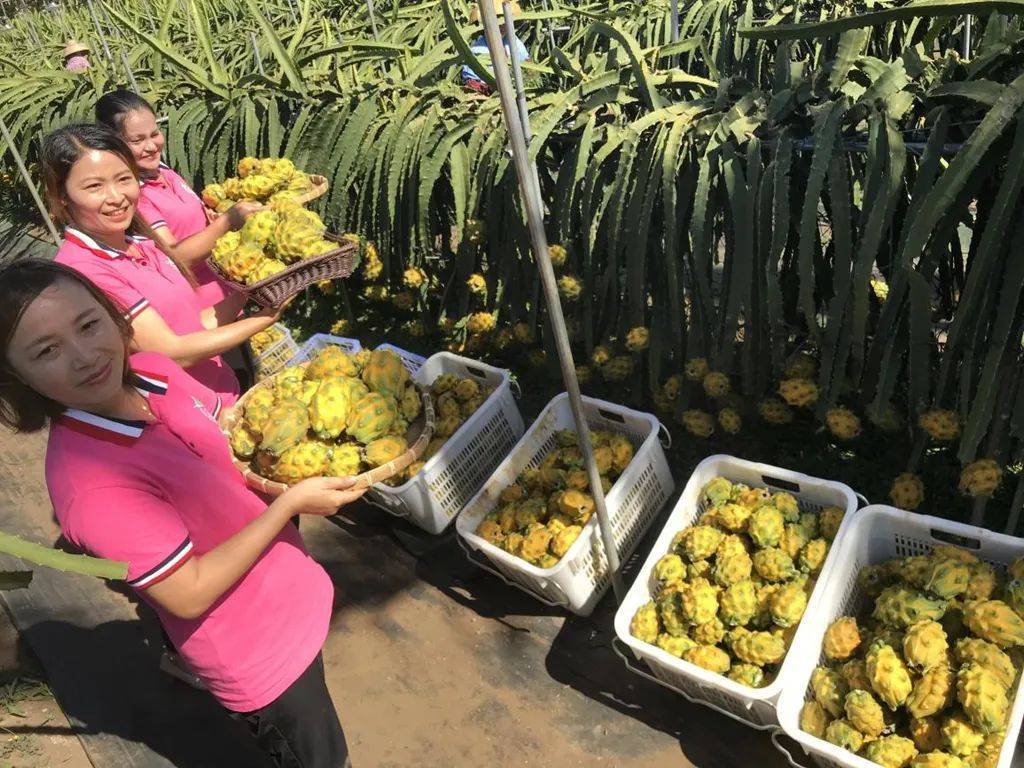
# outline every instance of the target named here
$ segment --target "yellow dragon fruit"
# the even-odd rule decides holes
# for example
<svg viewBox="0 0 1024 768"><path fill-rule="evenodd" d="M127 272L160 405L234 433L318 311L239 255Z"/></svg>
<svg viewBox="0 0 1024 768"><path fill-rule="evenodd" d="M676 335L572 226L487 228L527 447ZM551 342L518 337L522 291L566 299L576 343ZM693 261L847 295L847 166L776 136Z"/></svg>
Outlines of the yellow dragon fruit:
<svg viewBox="0 0 1024 768"><path fill-rule="evenodd" d="M936 596L946 600L952 599L966 592L970 582L971 568L967 563L950 558L933 556L930 560L929 566L924 576L924 589Z"/></svg>
<svg viewBox="0 0 1024 768"><path fill-rule="evenodd" d="M362 371L362 379L373 391L394 397L401 394L410 381L410 376L401 359L398 355L390 350L374 350Z"/></svg>
<svg viewBox="0 0 1024 768"><path fill-rule="evenodd" d="M893 710L904 703L912 691L912 682L908 671L902 660L892 647L880 641L876 641L869 650L866 659L866 669L874 692Z"/></svg>
<svg viewBox="0 0 1024 768"><path fill-rule="evenodd" d="M789 406L798 407L807 407L817 402L819 394L817 385L809 379L803 378L783 379L779 385L779 393Z"/></svg>
<svg viewBox="0 0 1024 768"><path fill-rule="evenodd" d="M717 419L718 423L727 434L738 434L742 427L742 419L739 413L733 408L725 408L718 412Z"/></svg>
<svg viewBox="0 0 1024 768"><path fill-rule="evenodd" d="M702 490L702 495L705 501L711 505L716 506L728 502L732 496L733 492L733 485L729 480L723 477L716 477L709 481Z"/></svg>
<svg viewBox="0 0 1024 768"><path fill-rule="evenodd" d="M691 562L706 559L714 555L725 535L719 530L711 526L703 525L697 525L686 529L681 535L678 545L683 555Z"/></svg>
<svg viewBox="0 0 1024 768"><path fill-rule="evenodd" d="M809 700L802 706L799 718L799 726L801 730L809 734L818 738L823 738L826 728L830 721L829 715L817 701L813 700Z"/></svg>
<svg viewBox="0 0 1024 768"><path fill-rule="evenodd" d="M690 434L700 438L708 438L714 433L715 421L711 415L705 411L694 409L683 411L679 418L680 422Z"/></svg>
<svg viewBox="0 0 1024 768"><path fill-rule="evenodd" d="M808 535L803 527L795 523L788 523L785 526L781 537L778 542L778 547L795 560L808 541Z"/></svg>
<svg viewBox="0 0 1024 768"><path fill-rule="evenodd" d="M362 452L360 447L352 442L334 446L325 472L328 476L341 477L346 477L359 474L362 469Z"/></svg>
<svg viewBox="0 0 1024 768"><path fill-rule="evenodd" d="M777 546L782 536L784 529L784 519L781 512L770 506L763 506L752 513L747 526L747 533L758 547L764 548Z"/></svg>
<svg viewBox="0 0 1024 768"><path fill-rule="evenodd" d="M305 441L291 447L283 452L274 467L272 479L282 483L291 484L297 483L304 479L321 475L327 467L331 449L329 445L318 441Z"/></svg>
<svg viewBox="0 0 1024 768"><path fill-rule="evenodd" d="M840 665L838 669L840 675L847 685L848 689L853 690L857 689L870 691L872 688L867 674L866 663L863 659L852 659Z"/></svg>
<svg viewBox="0 0 1024 768"><path fill-rule="evenodd" d="M579 537L583 530L581 526L572 524L566 526L555 534L550 544L550 549L553 555L559 558L564 557L571 547Z"/></svg>
<svg viewBox="0 0 1024 768"><path fill-rule="evenodd" d="M286 451L300 443L305 437L310 425L306 404L297 399L285 399L280 401L271 409L267 421L262 430L261 450L275 457L281 457Z"/></svg>
<svg viewBox="0 0 1024 768"><path fill-rule="evenodd" d="M260 436L252 427L243 420L238 422L231 431L229 440L230 446L235 456L241 459L247 460L252 458L255 454L259 444Z"/></svg>
<svg viewBox="0 0 1024 768"><path fill-rule="evenodd" d="M788 405L778 398L771 397L762 400L758 405L758 412L761 417L766 423L774 425L783 425L791 423L793 419L793 414Z"/></svg>
<svg viewBox="0 0 1024 768"><path fill-rule="evenodd" d="M731 390L731 384L729 378L725 373L711 371L705 376L702 382L702 387L709 397L716 398L721 398L728 394Z"/></svg>
<svg viewBox="0 0 1024 768"><path fill-rule="evenodd" d="M247 219L239 232L242 241L254 243L265 249L273 240L274 232L279 216L271 210L262 210L254 213Z"/></svg>
<svg viewBox="0 0 1024 768"><path fill-rule="evenodd" d="M918 751L912 740L901 736L893 735L888 735L869 742L864 747L863 755L866 759L876 763L886 768L906 768L917 755Z"/></svg>
<svg viewBox="0 0 1024 768"><path fill-rule="evenodd" d="M257 244L243 242L235 249L226 253L223 262L217 262L228 276L237 282L245 282L250 273L254 271L264 259L263 249Z"/></svg>
<svg viewBox="0 0 1024 768"><path fill-rule="evenodd" d="M732 643L732 650L736 657L742 661L760 666L778 663L785 657L786 647L783 639L769 632L758 631L739 634Z"/></svg>
<svg viewBox="0 0 1024 768"><path fill-rule="evenodd" d="M752 513L748 508L742 505L733 503L726 503L714 509L716 523L726 530L733 532L740 532L745 530L749 519Z"/></svg>
<svg viewBox="0 0 1024 768"><path fill-rule="evenodd" d="M980 600L967 603L964 610L964 620L967 626L975 635L1000 647L1007 647L1024 645L1024 618L1015 613L1011 607L1001 600Z"/></svg>
<svg viewBox="0 0 1024 768"><path fill-rule="evenodd" d="M310 362L306 370L306 379L325 379L342 376L347 377L357 377L359 373L358 369L350 355L337 345L330 345L325 347L316 354Z"/></svg>
<svg viewBox="0 0 1024 768"><path fill-rule="evenodd" d="M254 285L272 277L287 269L287 265L275 259L264 259L246 276L245 281L247 285Z"/></svg>
<svg viewBox="0 0 1024 768"><path fill-rule="evenodd" d="M242 179L241 188L241 192L244 198L249 200L262 201L269 197L275 191L276 185L272 179L262 174L252 174Z"/></svg>
<svg viewBox="0 0 1024 768"><path fill-rule="evenodd" d="M1024 557L1019 557L1007 568L1007 578L1018 581L1024 581Z"/></svg>
<svg viewBox="0 0 1024 768"><path fill-rule="evenodd" d="M912 473L906 472L897 476L894 480L889 493L890 500L898 508L909 510L914 510L924 501L925 493L924 484L920 477Z"/></svg>
<svg viewBox="0 0 1024 768"><path fill-rule="evenodd" d="M830 506L822 509L818 519L819 529L820 535L829 542L834 540L845 516L845 510L839 507L834 506Z"/></svg>
<svg viewBox="0 0 1024 768"><path fill-rule="evenodd" d="M748 553L744 552L725 557L716 557L716 562L713 571L713 578L715 583L722 587L727 587L733 584L750 579L753 563Z"/></svg>
<svg viewBox="0 0 1024 768"><path fill-rule="evenodd" d="M672 553L668 553L658 560L654 568L654 576L661 582L665 583L678 580L684 577L686 570L685 565L679 555Z"/></svg>
<svg viewBox="0 0 1024 768"><path fill-rule="evenodd" d="M957 641L954 647L953 655L958 666L964 666L973 663L985 668L1007 689L1011 688L1018 674L1011 658L996 645L980 638L964 638Z"/></svg>
<svg viewBox="0 0 1024 768"><path fill-rule="evenodd" d="M758 608L757 593L753 583L748 580L734 584L724 590L720 598L720 617L725 624L731 626L739 626L747 624L753 617Z"/></svg>
<svg viewBox="0 0 1024 768"><path fill-rule="evenodd" d="M910 768L963 768L963 763L959 757L937 750L926 753L917 755L910 764Z"/></svg>
<svg viewBox="0 0 1024 768"><path fill-rule="evenodd" d="M952 703L955 691L955 683L953 674L947 663L934 666L922 675L914 684L910 695L905 702L906 709L913 718L925 718L939 713L949 707Z"/></svg>
<svg viewBox="0 0 1024 768"><path fill-rule="evenodd" d="M385 436L369 442L364 449L363 456L366 463L372 467L381 466L401 456L408 449L408 444L405 438L396 436Z"/></svg>
<svg viewBox="0 0 1024 768"><path fill-rule="evenodd" d="M764 671L756 665L747 663L739 663L731 666L727 675L728 678L742 685L753 688L759 688L763 686L765 681Z"/></svg>
<svg viewBox="0 0 1024 768"><path fill-rule="evenodd" d="M899 585L894 585L884 589L877 598L872 615L887 626L896 629L902 629L922 620L939 620L945 612L947 605L945 601L931 599L921 592Z"/></svg>
<svg viewBox="0 0 1024 768"><path fill-rule="evenodd" d="M828 554L828 545L825 539L819 539L811 540L800 552L798 558L798 564L801 571L810 574L815 574L821 569Z"/></svg>
<svg viewBox="0 0 1024 768"><path fill-rule="evenodd" d="M956 413L949 410L935 409L921 413L918 420L919 426L935 441L951 441L960 435L960 420Z"/></svg>
<svg viewBox="0 0 1024 768"><path fill-rule="evenodd" d="M364 445L386 434L398 416L396 403L393 398L387 397L377 392L372 392L352 403L348 416L348 433L356 440Z"/></svg>
<svg viewBox="0 0 1024 768"><path fill-rule="evenodd" d="M630 328L626 335L625 342L626 349L633 353L638 353L648 349L650 338L650 330L642 326Z"/></svg>
<svg viewBox="0 0 1024 768"><path fill-rule="evenodd" d="M844 407L837 407L827 410L825 418L826 424L830 432L840 440L851 440L857 437L861 431L861 422L858 416L849 409Z"/></svg>
<svg viewBox="0 0 1024 768"><path fill-rule="evenodd" d="M803 616L807 606L808 597L800 582L792 582L784 585L772 595L770 602L770 610L774 623L778 626L786 628L795 626Z"/></svg>
<svg viewBox="0 0 1024 768"><path fill-rule="evenodd" d="M824 733L825 740L839 747L855 753L860 750L864 742L864 736L848 721L844 719L837 719L828 724Z"/></svg>
<svg viewBox="0 0 1024 768"><path fill-rule="evenodd" d="M990 497L998 488L1002 479L1002 469L994 459L979 459L965 466L960 475L958 486L961 493L974 497Z"/></svg>
<svg viewBox="0 0 1024 768"><path fill-rule="evenodd" d="M848 691L846 683L836 671L820 665L812 673L810 683L815 700L833 717L837 718L842 716L844 712L844 700Z"/></svg>
<svg viewBox="0 0 1024 768"><path fill-rule="evenodd" d="M944 743L949 752L960 757L965 757L977 751L985 740L985 735L974 728L964 714L955 712L944 719L941 727L941 731Z"/></svg>
<svg viewBox="0 0 1024 768"><path fill-rule="evenodd" d="M326 379L319 385L309 407L310 423L314 432L322 439L337 439L345 429L351 404L350 399L350 390L341 378Z"/></svg>
<svg viewBox="0 0 1024 768"><path fill-rule="evenodd" d="M935 621L929 620L922 620L910 626L904 636L902 645L904 658L909 666L919 671L926 671L936 666L947 662L948 640L942 625Z"/></svg>
<svg viewBox="0 0 1024 768"><path fill-rule="evenodd" d="M882 708L872 694L865 690L852 690L846 696L844 702L844 710L848 721L863 734L872 737L879 737L886 725Z"/></svg>
<svg viewBox="0 0 1024 768"><path fill-rule="evenodd" d="M681 659L685 652L697 646L696 642L688 637L684 636L680 637L674 636L667 633L661 633L657 637L654 643L658 647L674 656Z"/></svg>
<svg viewBox="0 0 1024 768"><path fill-rule="evenodd" d="M759 576L763 579L770 582L777 582L786 581L797 574L792 559L779 548L768 548L757 551L753 556L753 565Z"/></svg>
<svg viewBox="0 0 1024 768"><path fill-rule="evenodd" d="M834 660L842 661L851 658L861 644L861 635L855 618L848 616L844 616L835 620L826 630L823 641L823 650L827 658Z"/></svg>
<svg viewBox="0 0 1024 768"><path fill-rule="evenodd" d="M690 625L689 621L685 618L682 611L681 596L679 590L664 592L656 602L658 614L665 631L674 636L688 636Z"/></svg>
<svg viewBox="0 0 1024 768"><path fill-rule="evenodd" d="M972 725L983 733L993 733L1005 727L1009 706L1007 691L995 676L986 668L974 663L969 663L957 672L957 698Z"/></svg>
<svg viewBox="0 0 1024 768"><path fill-rule="evenodd" d="M243 157L238 163L236 168L238 177L243 179L253 174L259 173L262 167L262 161L253 157Z"/></svg>
<svg viewBox="0 0 1024 768"><path fill-rule="evenodd" d="M721 642L726 632L725 625L716 617L705 623L695 626L691 631L690 635L695 642L702 645L716 645Z"/></svg>
<svg viewBox="0 0 1024 768"><path fill-rule="evenodd" d="M993 567L987 563L981 561L970 565L971 573L967 589L963 598L969 601L989 599L995 591L997 583L996 573Z"/></svg>
<svg viewBox="0 0 1024 768"><path fill-rule="evenodd" d="M685 651L682 657L687 662L721 675L727 673L731 665L729 654L716 646L698 645Z"/></svg>
<svg viewBox="0 0 1024 768"><path fill-rule="evenodd" d="M201 194L204 204L210 208L216 210L227 198L223 185L214 183L204 187Z"/></svg>
<svg viewBox="0 0 1024 768"><path fill-rule="evenodd" d="M691 625L700 625L711 621L717 614L719 605L716 591L709 582L703 579L697 579L685 585L680 592L680 607L684 620Z"/></svg>
<svg viewBox="0 0 1024 768"><path fill-rule="evenodd" d="M557 285L558 291L562 298L567 302L574 302L578 300L582 292L582 283L578 278L572 275L564 275L557 280Z"/></svg>

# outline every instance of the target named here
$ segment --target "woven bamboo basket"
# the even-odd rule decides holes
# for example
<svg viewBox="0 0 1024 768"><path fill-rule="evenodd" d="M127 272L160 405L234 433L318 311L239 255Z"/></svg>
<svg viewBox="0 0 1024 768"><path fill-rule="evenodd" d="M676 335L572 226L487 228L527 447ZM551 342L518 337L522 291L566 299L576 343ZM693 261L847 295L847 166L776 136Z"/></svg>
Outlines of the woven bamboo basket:
<svg viewBox="0 0 1024 768"><path fill-rule="evenodd" d="M232 280L211 257L207 262L217 275L237 291L248 293L250 299L262 307L277 307L299 292L324 280L342 279L350 276L359 264L359 245L330 234L324 238L336 243L338 247L316 256L297 262L269 278L249 285Z"/></svg>
<svg viewBox="0 0 1024 768"><path fill-rule="evenodd" d="M356 488L370 487L400 473L422 456L433 435L435 424L435 414L432 400L427 390L417 385L424 405L421 414L410 426L405 436L410 446L405 452L390 462L355 476ZM243 476L248 486L252 489L271 496L277 496L285 492L291 486L259 475L248 463L232 455L232 461ZM260 388L273 385L273 379L266 379L253 387L233 406L222 411L219 418L220 428L227 436L242 417L247 398Z"/></svg>
<svg viewBox="0 0 1024 768"><path fill-rule="evenodd" d="M311 189L294 197L295 202L305 204L314 200L324 195L328 190L329 186L327 178L321 175L313 174L309 174L312 185ZM204 204L208 220L212 221L220 217L222 214Z"/></svg>

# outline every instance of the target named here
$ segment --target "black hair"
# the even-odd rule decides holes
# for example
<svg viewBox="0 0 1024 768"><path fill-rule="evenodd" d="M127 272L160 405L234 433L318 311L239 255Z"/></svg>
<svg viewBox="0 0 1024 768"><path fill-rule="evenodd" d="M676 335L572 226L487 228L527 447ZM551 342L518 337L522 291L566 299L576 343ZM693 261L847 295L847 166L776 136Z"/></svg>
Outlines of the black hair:
<svg viewBox="0 0 1024 768"><path fill-rule="evenodd" d="M118 133L122 132L124 121L131 112L141 110L147 110L155 115L155 110L147 100L135 92L125 89L117 89L103 95L97 102L95 106L95 114L97 122L108 127Z"/></svg>

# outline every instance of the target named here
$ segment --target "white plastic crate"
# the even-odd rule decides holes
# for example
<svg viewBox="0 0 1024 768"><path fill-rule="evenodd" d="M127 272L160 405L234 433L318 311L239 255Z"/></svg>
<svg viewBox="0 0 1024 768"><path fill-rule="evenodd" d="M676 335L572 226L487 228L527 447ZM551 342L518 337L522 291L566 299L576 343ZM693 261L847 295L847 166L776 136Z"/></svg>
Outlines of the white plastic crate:
<svg viewBox="0 0 1024 768"><path fill-rule="evenodd" d="M975 527L875 504L859 512L851 522L837 548L835 565L829 575L827 587L810 621L795 641L790 655L796 657L788 680L777 706L780 723L785 733L799 744L816 765L825 768L878 768L874 763L802 731L799 726L800 709L810 695L809 684L812 672L823 660L821 645L826 628L837 618L846 615L858 615L865 599L857 586L857 575L863 567L893 558L927 554L937 544L951 544L965 548L1001 572L1018 557L1024 556L1024 540ZM1012 768L1013 756L1024 717L1024 678L1018 684L997 768ZM776 741L779 748L795 766L801 765Z"/></svg>
<svg viewBox="0 0 1024 768"><path fill-rule="evenodd" d="M725 455L714 455L705 459L696 467L644 564L616 613L615 629L618 640L629 648L635 658L645 662L658 682L680 693L690 701L708 706L751 726L764 729L774 727L778 724L775 703L792 678L798 655L795 651L798 639L810 631L804 626L814 613L828 588L829 574L837 560L838 545L857 509L857 496L847 485ZM658 560L670 550L672 540L678 532L694 524L704 511L702 489L712 479L719 476L754 487L765 487L772 491L785 491L795 496L802 512L818 512L829 505L844 508L846 515L821 571L793 643L774 680L764 688L751 688L687 662L657 647L637 639L630 633L629 625L637 609L649 601L654 583L653 569ZM630 670L637 671L629 661L623 656Z"/></svg>
<svg viewBox="0 0 1024 768"><path fill-rule="evenodd" d="M259 355L253 354L257 377L261 379L276 373L292 360L300 348L293 338L289 329L281 323L275 323L268 330L272 329L280 331L283 335L280 339L267 347Z"/></svg>
<svg viewBox="0 0 1024 768"><path fill-rule="evenodd" d="M553 568L539 568L491 544L474 533L478 525L497 505L500 492L517 479L524 469L537 466L554 447L556 432L575 428L567 393L562 393L552 400L509 455L457 519L457 533L472 551L471 560L548 604L561 606L580 615L589 615L611 583L596 514L592 517L565 556ZM674 483L659 437L663 427L654 416L600 400L584 397L583 404L586 418L591 430L605 430L627 436L636 450L633 460L606 495L606 504L620 560L628 558L656 515L674 491ZM480 562L480 555L488 560L490 565Z"/></svg>
<svg viewBox="0 0 1024 768"><path fill-rule="evenodd" d="M520 438L524 430L523 420L515 401L508 371L447 352L440 352L419 363L416 356L394 347L388 347L400 355L418 384L427 389L441 374L454 374L494 389L480 408L466 420L437 453L428 460L421 471L401 486L374 485L366 495L368 501L390 513L404 518L430 533L440 534L479 489Z"/></svg>
<svg viewBox="0 0 1024 768"><path fill-rule="evenodd" d="M329 346L337 346L351 354L361 351L362 347L359 340L319 333L313 335L301 345L290 362L297 364L308 361L319 351Z"/></svg>

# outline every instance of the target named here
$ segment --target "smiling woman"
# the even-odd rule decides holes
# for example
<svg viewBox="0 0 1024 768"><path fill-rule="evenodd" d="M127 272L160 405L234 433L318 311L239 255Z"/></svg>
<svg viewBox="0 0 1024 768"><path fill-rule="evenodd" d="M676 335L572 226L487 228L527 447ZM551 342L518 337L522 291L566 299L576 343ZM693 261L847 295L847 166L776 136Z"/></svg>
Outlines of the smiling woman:
<svg viewBox="0 0 1024 768"><path fill-rule="evenodd" d="M232 462L228 442L215 421L223 400L164 356L152 353L128 354L132 328L118 308L76 271L50 262L23 259L0 272L0 424L28 433L49 425L45 479L63 535L78 548L93 555L128 563L127 584L152 606L181 655L228 712L246 722L270 758L282 767L337 768L348 765L346 741L324 681L321 651L331 615L333 587L327 573L307 554L297 528L287 523L297 514L329 515L360 496L352 478L313 477L295 486L268 505L248 488Z"/></svg>
<svg viewBox="0 0 1024 768"><path fill-rule="evenodd" d="M239 228L246 218L261 207L258 203L243 201L230 208L225 215L209 223L201 200L182 177L162 162L165 139L150 103L132 91L120 89L106 94L98 100L95 109L97 121L115 131L126 143L135 158L141 181L141 192L138 203L138 213L151 227L155 241L166 251L191 270L199 284L199 294L204 306L213 306L229 295L230 289L216 277L205 261L217 239L230 230Z"/></svg>
<svg viewBox="0 0 1024 768"><path fill-rule="evenodd" d="M239 392L238 379L220 355L276 322L281 309L267 310L239 319L246 295L236 292L213 307L205 307L190 271L148 237L152 229L137 215L140 192L138 170L134 156L122 139L104 126L80 125L60 129L45 139L41 154L44 184L52 216L67 227L56 260L86 275L118 304L131 320L137 349L164 353L186 368L193 377L219 394L226 403L233 403Z"/></svg>

